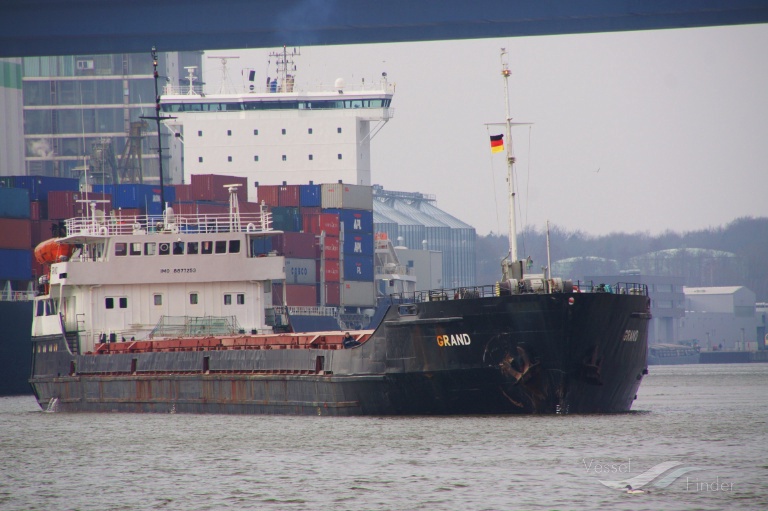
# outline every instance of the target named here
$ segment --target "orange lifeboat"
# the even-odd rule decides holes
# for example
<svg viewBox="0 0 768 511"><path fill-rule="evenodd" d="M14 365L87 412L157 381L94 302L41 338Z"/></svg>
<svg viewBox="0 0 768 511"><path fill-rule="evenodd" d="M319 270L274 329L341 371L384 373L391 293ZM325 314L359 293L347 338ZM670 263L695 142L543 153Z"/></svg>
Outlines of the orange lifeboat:
<svg viewBox="0 0 768 511"><path fill-rule="evenodd" d="M65 244L60 243L56 238L52 238L38 244L34 251L35 259L41 264L49 264L61 261L64 258L69 258L72 254L74 249L73 245Z"/></svg>

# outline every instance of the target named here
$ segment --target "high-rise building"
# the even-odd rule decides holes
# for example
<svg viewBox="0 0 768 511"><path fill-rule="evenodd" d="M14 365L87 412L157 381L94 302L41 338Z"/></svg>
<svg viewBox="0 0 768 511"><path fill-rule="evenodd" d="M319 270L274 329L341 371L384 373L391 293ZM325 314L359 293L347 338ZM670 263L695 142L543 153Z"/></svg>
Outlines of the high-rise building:
<svg viewBox="0 0 768 511"><path fill-rule="evenodd" d="M22 68L21 59L0 59L0 142L0 176L20 174L24 166L24 159L22 131L23 120L22 111Z"/></svg>
<svg viewBox="0 0 768 511"><path fill-rule="evenodd" d="M28 57L23 59L23 83L24 161L20 174L87 178L89 183L159 183L156 124L140 117L155 115L156 96L151 52L139 54L87 55L47 57ZM180 83L186 65L200 65L202 52L160 53L158 59L159 87ZM181 176L174 175L174 170L164 162L164 182L180 182ZM167 130L162 130L163 148L168 147L168 138L173 135Z"/></svg>

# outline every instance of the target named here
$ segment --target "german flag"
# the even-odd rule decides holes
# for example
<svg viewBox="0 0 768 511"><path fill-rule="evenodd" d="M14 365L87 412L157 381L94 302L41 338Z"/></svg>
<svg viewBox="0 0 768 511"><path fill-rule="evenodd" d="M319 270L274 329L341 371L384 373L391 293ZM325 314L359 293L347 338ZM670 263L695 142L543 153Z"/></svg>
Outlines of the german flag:
<svg viewBox="0 0 768 511"><path fill-rule="evenodd" d="M500 152L504 150L503 135L491 135L490 138L491 149L492 153Z"/></svg>

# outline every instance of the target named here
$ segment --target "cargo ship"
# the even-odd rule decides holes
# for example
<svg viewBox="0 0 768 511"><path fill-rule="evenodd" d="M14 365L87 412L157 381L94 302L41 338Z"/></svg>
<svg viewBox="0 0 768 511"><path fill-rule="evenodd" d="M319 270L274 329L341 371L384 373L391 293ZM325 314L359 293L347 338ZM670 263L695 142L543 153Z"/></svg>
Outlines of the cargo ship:
<svg viewBox="0 0 768 511"><path fill-rule="evenodd" d="M32 337L33 351L31 384L40 407L48 411L334 415L410 415L604 413L629 411L646 370L647 330L651 307L646 286L629 282L595 286L583 282L573 283L544 274L528 274L525 262L517 259L513 179L508 179L510 190L510 252L502 263L502 278L496 284L389 294L381 319L371 330L273 333L266 312L273 280L286 279L285 256L260 251L268 239L281 235L266 207L251 213L240 212L236 186L229 186L230 208L227 214L179 214L167 208L161 217L139 216L115 218L97 214L95 203L88 216L67 220L66 235L50 243L72 246L50 261L50 278L35 301ZM507 145L508 174L512 175L515 159ZM502 51L502 75L506 84L510 73ZM507 101L506 132L509 141L511 123Z"/></svg>

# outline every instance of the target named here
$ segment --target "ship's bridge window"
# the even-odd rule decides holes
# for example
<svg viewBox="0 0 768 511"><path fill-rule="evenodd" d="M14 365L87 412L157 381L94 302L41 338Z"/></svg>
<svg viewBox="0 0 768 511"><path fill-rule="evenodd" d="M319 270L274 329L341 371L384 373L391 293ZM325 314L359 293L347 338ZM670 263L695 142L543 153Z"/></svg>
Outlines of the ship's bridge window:
<svg viewBox="0 0 768 511"><path fill-rule="evenodd" d="M184 253L184 242L180 241L175 241L177 242L173 242L173 255L183 255Z"/></svg>
<svg viewBox="0 0 768 511"><path fill-rule="evenodd" d="M215 253L217 254L221 254L226 253L227 249L227 244L226 240L217 240L215 243Z"/></svg>
<svg viewBox="0 0 768 511"><path fill-rule="evenodd" d="M239 253L240 251L240 240L230 240L229 243L229 253Z"/></svg>
<svg viewBox="0 0 768 511"><path fill-rule="evenodd" d="M236 295L237 303L239 305L243 305L245 302L245 295L241 293Z"/></svg>
<svg viewBox="0 0 768 511"><path fill-rule="evenodd" d="M154 305L157 306L162 306L162 295L160 294L155 294L153 295Z"/></svg>
<svg viewBox="0 0 768 511"><path fill-rule="evenodd" d="M130 244L130 255L132 256L137 255L141 255L142 251L141 243L133 242L131 243Z"/></svg>
<svg viewBox="0 0 768 511"><path fill-rule="evenodd" d="M37 302L35 315L38 317L44 316L44 309L45 305L44 300L40 300Z"/></svg>
<svg viewBox="0 0 768 511"><path fill-rule="evenodd" d="M198 250L199 244L198 242L188 242L187 245L187 253L193 255L198 254Z"/></svg>
<svg viewBox="0 0 768 511"><path fill-rule="evenodd" d="M231 294L224 294L224 305L231 305L232 303L231 297L232 298Z"/></svg>
<svg viewBox="0 0 768 511"><path fill-rule="evenodd" d="M45 300L45 315L48 316L56 315L58 311L57 310L57 302L53 300L49 299Z"/></svg>
<svg viewBox="0 0 768 511"><path fill-rule="evenodd" d="M204 254L212 254L213 248L213 243L210 241L204 241L203 243L202 241L201 253Z"/></svg>
<svg viewBox="0 0 768 511"><path fill-rule="evenodd" d="M126 297L122 297L120 298L119 299L119 308L123 309L127 308L128 300Z"/></svg>
<svg viewBox="0 0 768 511"><path fill-rule="evenodd" d="M148 242L144 244L144 255L147 256L151 256L156 254L156 243L154 242Z"/></svg>
<svg viewBox="0 0 768 511"><path fill-rule="evenodd" d="M169 255L170 251L170 244L168 243L160 243L159 246L159 255Z"/></svg>
<svg viewBox="0 0 768 511"><path fill-rule="evenodd" d="M119 243L115 243L115 255L118 256L126 256L127 254L127 243L121 242L117 242Z"/></svg>
<svg viewBox="0 0 768 511"><path fill-rule="evenodd" d="M198 303L198 293L190 293L189 298L189 303L192 305L197 305Z"/></svg>
<svg viewBox="0 0 768 511"><path fill-rule="evenodd" d="M108 298L105 298L105 308L108 309L114 309L114 298L110 297L106 297Z"/></svg>

